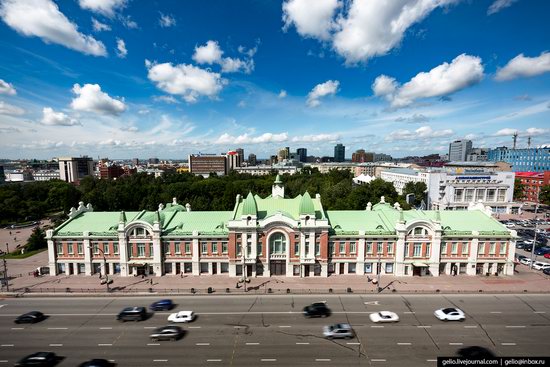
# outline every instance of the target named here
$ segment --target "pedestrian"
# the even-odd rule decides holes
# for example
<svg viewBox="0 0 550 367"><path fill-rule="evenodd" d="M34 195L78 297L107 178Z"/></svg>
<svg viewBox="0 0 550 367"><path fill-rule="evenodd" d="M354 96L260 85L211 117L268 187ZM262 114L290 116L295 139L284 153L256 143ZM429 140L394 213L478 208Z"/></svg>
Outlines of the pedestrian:
<svg viewBox="0 0 550 367"><path fill-rule="evenodd" d="M150 284L153 285L153 280L151 277Z"/></svg>
<svg viewBox="0 0 550 367"><path fill-rule="evenodd" d="M183 272L184 271L180 272L180 278L183 278Z"/></svg>

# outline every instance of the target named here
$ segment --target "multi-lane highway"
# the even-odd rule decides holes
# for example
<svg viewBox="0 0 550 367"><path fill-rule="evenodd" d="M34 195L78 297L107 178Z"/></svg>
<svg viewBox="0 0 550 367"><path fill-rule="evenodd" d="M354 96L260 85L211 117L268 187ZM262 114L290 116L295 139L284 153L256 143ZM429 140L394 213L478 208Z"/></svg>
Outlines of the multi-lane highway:
<svg viewBox="0 0 550 367"><path fill-rule="evenodd" d="M21 298L0 300L0 365L12 365L23 356L38 351L52 351L64 357L58 366L75 366L86 359L101 358L112 360L119 366L181 366L185 365L286 366L312 365L343 366L435 366L436 356L455 356L458 349L469 346L482 346L501 356L549 356L548 339L550 331L550 295L475 295L390 295L368 296L349 295L297 296L199 296L172 297L177 304L176 310L194 310L198 315L196 322L182 325L187 333L183 339L173 342L150 342L149 335L153 328L166 325L169 312L155 312L147 321L120 323L115 320L116 314L125 306L146 306L160 298L150 297L88 298ZM339 322L350 322L357 334L356 339L331 341L322 338L322 326ZM305 319L301 312L303 306L319 300L325 300L334 313L328 319ZM465 322L441 322L434 317L433 310L447 306L457 306L467 314ZM398 313L401 320L396 324L372 324L368 318L370 312L389 310ZM12 323L20 313L38 309L48 315L48 319L33 325Z"/></svg>

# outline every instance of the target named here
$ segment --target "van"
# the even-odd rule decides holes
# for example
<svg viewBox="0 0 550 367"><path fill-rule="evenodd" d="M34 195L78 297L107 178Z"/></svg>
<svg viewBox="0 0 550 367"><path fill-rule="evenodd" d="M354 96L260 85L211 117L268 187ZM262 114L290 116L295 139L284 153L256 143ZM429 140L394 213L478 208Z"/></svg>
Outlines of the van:
<svg viewBox="0 0 550 367"><path fill-rule="evenodd" d="M122 310L117 316L117 320L122 322L129 321L141 321L146 319L147 315L147 313L145 307L127 307Z"/></svg>

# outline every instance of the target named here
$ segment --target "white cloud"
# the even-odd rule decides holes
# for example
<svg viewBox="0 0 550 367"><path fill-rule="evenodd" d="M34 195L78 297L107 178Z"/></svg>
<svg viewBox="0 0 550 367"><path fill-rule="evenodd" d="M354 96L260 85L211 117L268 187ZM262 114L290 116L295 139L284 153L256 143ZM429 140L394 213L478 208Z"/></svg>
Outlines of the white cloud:
<svg viewBox="0 0 550 367"><path fill-rule="evenodd" d="M522 53L512 59L503 67L498 69L495 78L498 81L504 81L524 77L530 77L542 74L550 71L550 53L546 51L541 53L538 57L525 57Z"/></svg>
<svg viewBox="0 0 550 367"><path fill-rule="evenodd" d="M244 134L237 136L232 136L227 133L222 134L213 144L221 145L226 144L259 144L279 142L283 142L288 140L288 133L284 132L279 134L267 133L257 136L252 136L248 134Z"/></svg>
<svg viewBox="0 0 550 367"><path fill-rule="evenodd" d="M242 60L237 58L226 57L221 60L222 72L228 73L235 72L242 72L246 74L250 74L254 69L254 61L250 59L246 60Z"/></svg>
<svg viewBox="0 0 550 367"><path fill-rule="evenodd" d="M286 98L287 96L287 91L285 90L281 90L278 95L278 98Z"/></svg>
<svg viewBox="0 0 550 367"><path fill-rule="evenodd" d="M477 83L482 80L484 69L481 63L481 58L464 54L460 54L450 64L446 62L432 69L428 72L423 72L419 73L408 82L401 86L398 85L393 78L382 75L377 78L372 86L375 95L384 97L391 102L392 107L398 108L408 106L418 99L424 98L444 96L455 92Z"/></svg>
<svg viewBox="0 0 550 367"><path fill-rule="evenodd" d="M411 116L404 117L404 116L397 117L395 120L396 122L415 123L425 123L429 121L429 117L423 114L419 113L416 113Z"/></svg>
<svg viewBox="0 0 550 367"><path fill-rule="evenodd" d="M128 52L127 51L126 46L124 40L117 38L117 56L120 58L124 58L126 57Z"/></svg>
<svg viewBox="0 0 550 367"><path fill-rule="evenodd" d="M528 128L525 132L529 135L540 135L545 134L550 132L550 129L536 128L532 127L534 128Z"/></svg>
<svg viewBox="0 0 550 367"><path fill-rule="evenodd" d="M62 112L56 112L51 108L47 107L43 109L43 116L40 122L45 125L71 126L78 125L82 125L75 119L71 118L66 114Z"/></svg>
<svg viewBox="0 0 550 367"><path fill-rule="evenodd" d="M339 81L335 80L329 80L325 82L317 85L316 85L308 95L307 100L307 105L310 107L315 107L320 105L320 98L329 95L334 95L337 93L339 86Z"/></svg>
<svg viewBox="0 0 550 367"><path fill-rule="evenodd" d="M285 31L294 24L298 33L305 37L311 37L325 40L329 40L331 30L335 27L335 23L333 19L334 14L337 9L342 6L342 2L338 0L288 0L283 3L282 9L283 13L284 29Z"/></svg>
<svg viewBox="0 0 550 367"><path fill-rule="evenodd" d="M92 16L92 23L94 31L98 32L105 31L110 31L111 29L111 27L109 25L102 23L94 18Z"/></svg>
<svg viewBox="0 0 550 367"><path fill-rule="evenodd" d="M510 7L513 3L517 1L518 0L495 0L487 10L487 14L490 15L494 14L500 11L505 8Z"/></svg>
<svg viewBox="0 0 550 367"><path fill-rule="evenodd" d="M145 114L149 114L151 111L148 109L145 108L143 109L138 110L138 114L144 115Z"/></svg>
<svg viewBox="0 0 550 367"><path fill-rule="evenodd" d="M25 113L25 110L21 108L7 103L3 101L0 101L0 114L3 115L12 115L16 116L17 115L21 115Z"/></svg>
<svg viewBox="0 0 550 367"><path fill-rule="evenodd" d="M242 100L238 102L237 106L241 108L243 108L247 106L246 101Z"/></svg>
<svg viewBox="0 0 550 367"><path fill-rule="evenodd" d="M76 24L70 21L64 14L60 12L58 7L52 0L5 0L0 5L0 16L6 24L19 33L28 36L36 36L41 38L44 42L59 44L82 53L97 56L106 56L107 52L103 43L90 36L80 33Z"/></svg>
<svg viewBox="0 0 550 367"><path fill-rule="evenodd" d="M132 17L128 15L129 16L120 16L118 17L119 19L126 28L130 29L134 29L138 28L138 24L130 18Z"/></svg>
<svg viewBox="0 0 550 367"><path fill-rule="evenodd" d="M291 141L294 142L315 142L334 141L338 140L341 138L339 134L313 134L315 135L311 135L297 136L292 138Z"/></svg>
<svg viewBox="0 0 550 367"><path fill-rule="evenodd" d="M17 94L15 89L12 84L4 81L5 80L0 79L0 94L15 95Z"/></svg>
<svg viewBox="0 0 550 367"><path fill-rule="evenodd" d="M124 8L127 4L127 0L79 0L79 4L82 9L90 10L90 11L101 14L108 17L112 17L116 11Z"/></svg>
<svg viewBox="0 0 550 367"><path fill-rule="evenodd" d="M171 27L176 25L176 21L174 17L170 15L166 15L161 12L160 13L159 23L161 27Z"/></svg>
<svg viewBox="0 0 550 367"><path fill-rule="evenodd" d="M170 94L182 96L184 100L190 103L196 102L200 96L206 96L210 98L215 98L222 89L226 82L219 73L215 73L192 65L182 64L173 65L170 63L164 63L160 64L152 63L146 60L146 66L148 70L148 78L155 83L158 88Z"/></svg>
<svg viewBox="0 0 550 367"><path fill-rule="evenodd" d="M153 99L154 101L167 103L170 104L179 104L180 102L172 96L167 95L164 95L160 96L154 96Z"/></svg>
<svg viewBox="0 0 550 367"><path fill-rule="evenodd" d="M195 51L192 57L194 61L200 64L212 64L221 62L223 52L219 46L218 42L210 40L203 46L196 46Z"/></svg>
<svg viewBox="0 0 550 367"><path fill-rule="evenodd" d="M72 91L78 96L71 101L71 106L74 110L98 113L112 115L118 115L128 109L123 100L122 101L111 97L105 92L101 91L101 87L97 84L84 84L82 87L78 84L74 84Z"/></svg>
<svg viewBox="0 0 550 367"><path fill-rule="evenodd" d="M405 140L415 140L420 139L427 140L437 138L448 137L453 135L454 133L452 129L434 130L429 126L422 126L414 131L406 130L407 129L397 130L392 132L384 138L386 141Z"/></svg>
<svg viewBox="0 0 550 367"><path fill-rule="evenodd" d="M493 134L493 136L511 136L515 133L519 133L517 129L509 128L505 128L503 129L502 129Z"/></svg>

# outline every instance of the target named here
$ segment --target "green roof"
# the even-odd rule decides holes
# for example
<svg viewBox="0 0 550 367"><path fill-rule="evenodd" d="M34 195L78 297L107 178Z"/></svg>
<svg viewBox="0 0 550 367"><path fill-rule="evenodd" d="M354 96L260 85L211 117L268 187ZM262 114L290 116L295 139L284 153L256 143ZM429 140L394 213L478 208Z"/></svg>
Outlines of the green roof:
<svg viewBox="0 0 550 367"><path fill-rule="evenodd" d="M306 192L302 197L299 208L299 214L301 215L303 214L314 215L315 213L314 205L312 200L311 197L307 191Z"/></svg>
<svg viewBox="0 0 550 367"><path fill-rule="evenodd" d="M256 202L254 199L254 197L250 191L243 203L243 207L242 212L243 215L257 215L257 207Z"/></svg>
<svg viewBox="0 0 550 367"><path fill-rule="evenodd" d="M60 236L81 235L86 231L92 235L96 234L101 235L116 235L120 216L120 212L84 212L71 220L67 221L55 230L55 234ZM135 217L142 212L125 212L126 215L131 218Z"/></svg>
<svg viewBox="0 0 550 367"><path fill-rule="evenodd" d="M304 196L299 195L294 198L283 198L270 196L263 198L257 195L254 195L254 199L257 207L257 219L264 219L274 215L280 213L294 220L299 220L302 201ZM309 204L304 204L307 210L318 219L324 219L325 217L320 198L313 198L309 197ZM242 215L247 215L245 212L245 204L249 197L245 200L241 200L237 205L233 219L240 219ZM307 203L308 199L306 197L305 202Z"/></svg>
<svg viewBox="0 0 550 367"><path fill-rule="evenodd" d="M228 234L227 223L232 217L233 212L229 211L181 211L176 213L174 217L163 231L163 235L190 234L194 231L198 231L200 234L223 235Z"/></svg>

